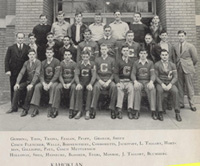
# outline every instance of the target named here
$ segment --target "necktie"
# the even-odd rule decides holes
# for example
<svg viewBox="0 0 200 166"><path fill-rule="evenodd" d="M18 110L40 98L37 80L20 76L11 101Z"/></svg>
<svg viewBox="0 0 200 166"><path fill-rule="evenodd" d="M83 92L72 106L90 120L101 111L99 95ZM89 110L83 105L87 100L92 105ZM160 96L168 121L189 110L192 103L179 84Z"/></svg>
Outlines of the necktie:
<svg viewBox="0 0 200 166"><path fill-rule="evenodd" d="M166 62L163 63L164 67L164 69L167 73L168 69L168 63Z"/></svg>
<svg viewBox="0 0 200 166"><path fill-rule="evenodd" d="M182 54L182 43L180 43L180 54Z"/></svg>
<svg viewBox="0 0 200 166"><path fill-rule="evenodd" d="M19 53L21 57L22 51L22 44L19 44Z"/></svg>

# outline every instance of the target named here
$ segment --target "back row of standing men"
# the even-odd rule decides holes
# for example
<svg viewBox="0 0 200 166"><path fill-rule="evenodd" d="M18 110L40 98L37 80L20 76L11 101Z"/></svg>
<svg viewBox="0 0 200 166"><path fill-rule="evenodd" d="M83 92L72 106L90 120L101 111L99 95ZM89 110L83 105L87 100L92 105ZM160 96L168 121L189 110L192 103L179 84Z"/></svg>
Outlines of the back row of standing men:
<svg viewBox="0 0 200 166"><path fill-rule="evenodd" d="M161 49L165 49L169 54L169 59L177 65L179 78L178 81L180 105L184 106L183 98L184 94L184 83L187 87L187 92L191 109L195 111L197 109L194 105L194 89L192 81L194 70L194 66L197 61L197 55L195 47L185 41L186 34L183 30L178 33L179 41L178 45L172 46L167 40L167 32L162 30L162 26L160 25L158 16L155 16L152 20L151 26L149 28L141 22L141 13L134 13L134 22L129 25L121 20L121 13L118 11L114 13L115 17L115 21L109 25L104 25L101 21L101 14L95 14L95 23L91 24L87 30L87 26L82 23L82 14L78 12L75 16L76 22L72 25L64 21L64 13L60 11L57 17L58 22L53 23L52 27L46 24L47 18L43 15L40 16L41 23L33 28L33 34L29 34L30 43L25 52L24 50L25 44L23 45L18 34L17 39L18 54L20 55L11 60L12 48L9 47L5 60L6 74L10 75L11 89L11 100L13 95L14 87L16 80L25 60L27 60L27 55L23 57L23 53L27 52L28 48L36 49L38 59L43 60L47 58L45 52L47 47L51 47L54 51L54 55L57 59L62 60L66 49L71 51L72 59L78 62L82 59L81 55L84 50L90 50L90 60L95 60L99 55L99 45L106 44L108 48L108 55L114 58L118 62L121 58L121 51L125 44L129 47L129 59L136 61L139 55L141 47L144 47L147 52L147 58L155 63L160 60ZM110 115L114 117L114 112ZM36 36L36 44L34 41ZM13 112L12 108L9 112ZM22 59L19 62L18 58ZM157 43L160 40L161 38L161 42Z"/></svg>

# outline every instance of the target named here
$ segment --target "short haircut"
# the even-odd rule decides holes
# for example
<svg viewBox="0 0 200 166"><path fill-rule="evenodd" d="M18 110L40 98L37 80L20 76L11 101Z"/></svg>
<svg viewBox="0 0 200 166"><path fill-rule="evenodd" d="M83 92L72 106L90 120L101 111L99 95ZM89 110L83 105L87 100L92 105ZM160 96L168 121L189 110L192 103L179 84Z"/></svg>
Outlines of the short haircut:
<svg viewBox="0 0 200 166"><path fill-rule="evenodd" d="M49 50L51 50L53 53L54 51L53 47L48 47L47 46L46 51Z"/></svg>
<svg viewBox="0 0 200 166"><path fill-rule="evenodd" d="M144 48L146 47L141 47L139 51L139 53L143 51L147 51L146 52L148 51Z"/></svg>
<svg viewBox="0 0 200 166"><path fill-rule="evenodd" d="M29 33L28 36L28 38L33 37L31 36L35 37L35 34L33 33Z"/></svg>
<svg viewBox="0 0 200 166"><path fill-rule="evenodd" d="M22 32L17 32L16 35L17 38L18 34L23 34L24 38L25 36L26 35Z"/></svg>
<svg viewBox="0 0 200 166"><path fill-rule="evenodd" d="M71 37L67 35L66 35L62 38L65 39L63 38L67 38L71 39Z"/></svg>
<svg viewBox="0 0 200 166"><path fill-rule="evenodd" d="M62 11L60 11L56 14L58 15L56 16L61 15L65 16L65 13Z"/></svg>
<svg viewBox="0 0 200 166"><path fill-rule="evenodd" d="M164 33L167 33L168 34L166 30L164 28L160 33L160 35Z"/></svg>
<svg viewBox="0 0 200 166"><path fill-rule="evenodd" d="M147 35L152 37L153 38L152 34L148 33L144 36L148 36Z"/></svg>
<svg viewBox="0 0 200 166"><path fill-rule="evenodd" d="M48 18L47 17L47 16L43 14L42 13L39 17L39 18L44 17Z"/></svg>
<svg viewBox="0 0 200 166"><path fill-rule="evenodd" d="M100 48L104 47L108 47L107 44L103 43L100 45Z"/></svg>
<svg viewBox="0 0 200 166"><path fill-rule="evenodd" d="M28 53L32 52L36 53L35 49L30 48L28 51Z"/></svg>
<svg viewBox="0 0 200 166"><path fill-rule="evenodd" d="M180 30L176 33L179 34L184 33L185 36L186 34L187 33L183 30Z"/></svg>
<svg viewBox="0 0 200 166"><path fill-rule="evenodd" d="M82 12L76 12L75 15L75 17L79 15L79 13L82 17L83 16Z"/></svg>
<svg viewBox="0 0 200 166"><path fill-rule="evenodd" d="M103 29L106 30L104 29L108 28L112 29L110 25L109 24L105 24L107 25L104 25Z"/></svg>
<svg viewBox="0 0 200 166"><path fill-rule="evenodd" d="M92 34L91 30L88 28L87 27L84 31L84 35L86 32L90 32L88 33Z"/></svg>
<svg viewBox="0 0 200 166"><path fill-rule="evenodd" d="M133 34L135 33L131 30L128 30L126 33L126 37L129 33L133 33Z"/></svg>
<svg viewBox="0 0 200 166"><path fill-rule="evenodd" d="M55 35L51 32L48 32L46 36L48 37L50 35L54 36Z"/></svg>
<svg viewBox="0 0 200 166"><path fill-rule="evenodd" d="M82 51L81 55L88 54L90 57L90 52L91 54L90 50L86 49Z"/></svg>
<svg viewBox="0 0 200 166"><path fill-rule="evenodd" d="M140 12L135 12L134 15L136 14L140 15L141 18L142 16Z"/></svg>
<svg viewBox="0 0 200 166"><path fill-rule="evenodd" d="M116 10L115 12L114 10L114 14L118 12L121 14L122 14L120 10Z"/></svg>
<svg viewBox="0 0 200 166"><path fill-rule="evenodd" d="M128 44L126 44L122 46L121 49L122 50L124 48L129 48Z"/></svg>
<svg viewBox="0 0 200 166"><path fill-rule="evenodd" d="M165 49L161 49L160 53L165 52L167 52L169 55L169 52Z"/></svg>
<svg viewBox="0 0 200 166"><path fill-rule="evenodd" d="M64 52L65 55L65 52L70 52L71 56L72 54L71 50L67 49L65 49Z"/></svg>
<svg viewBox="0 0 200 166"><path fill-rule="evenodd" d="M101 16L101 14L102 13L99 12L95 13L95 16Z"/></svg>

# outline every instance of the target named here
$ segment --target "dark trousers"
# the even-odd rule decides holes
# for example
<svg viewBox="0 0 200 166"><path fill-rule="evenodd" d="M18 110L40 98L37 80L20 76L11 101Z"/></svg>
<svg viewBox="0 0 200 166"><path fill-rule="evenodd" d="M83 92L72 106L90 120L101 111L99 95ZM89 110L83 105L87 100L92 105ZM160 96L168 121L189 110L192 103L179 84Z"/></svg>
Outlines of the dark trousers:
<svg viewBox="0 0 200 166"><path fill-rule="evenodd" d="M16 83L17 75L11 75L10 78L10 89L11 101L12 103L14 92L14 86Z"/></svg>
<svg viewBox="0 0 200 166"><path fill-rule="evenodd" d="M83 109L83 100L86 99L86 104L85 109L86 111L90 111L91 106L92 94L93 91L90 91L86 89L86 86L81 85L84 87L80 90L76 90L76 99L75 110L82 111Z"/></svg>
<svg viewBox="0 0 200 166"><path fill-rule="evenodd" d="M29 85L25 82L23 83L20 84L20 88L18 90L14 91L12 103L12 109L18 109L18 102L20 97L20 93L24 90L25 90L27 91L26 92L26 94L24 104L22 107L24 109L28 111L30 107L30 101L31 101L34 90L34 87L29 91L25 88Z"/></svg>
<svg viewBox="0 0 200 166"><path fill-rule="evenodd" d="M160 84L158 84L156 85L157 95L156 93L157 97L157 110L160 112L164 111L163 110L163 105L164 93L168 93L168 95L170 94L172 96L173 100L173 102L172 100L174 108L176 111L176 113L179 113L180 108L179 101L179 96L177 87L174 84L172 87L169 91L164 91Z"/></svg>
<svg viewBox="0 0 200 166"><path fill-rule="evenodd" d="M66 95L68 94L70 99L70 108L68 109L74 110L75 100L75 91L76 85L74 84L73 83L69 89L64 89L63 85L60 83L56 86L55 91L55 92L52 105L53 108L59 108L61 99L61 93L65 93L63 94Z"/></svg>
<svg viewBox="0 0 200 166"><path fill-rule="evenodd" d="M106 90L108 89L109 90L109 94L110 100L109 109L114 110L115 110L116 101L117 97L117 88L114 82L111 82L107 88L106 89ZM97 109L97 105L99 98L101 90L105 89L105 88L102 87L99 82L96 82L94 86L93 93L93 97L91 107L92 108L96 110Z"/></svg>

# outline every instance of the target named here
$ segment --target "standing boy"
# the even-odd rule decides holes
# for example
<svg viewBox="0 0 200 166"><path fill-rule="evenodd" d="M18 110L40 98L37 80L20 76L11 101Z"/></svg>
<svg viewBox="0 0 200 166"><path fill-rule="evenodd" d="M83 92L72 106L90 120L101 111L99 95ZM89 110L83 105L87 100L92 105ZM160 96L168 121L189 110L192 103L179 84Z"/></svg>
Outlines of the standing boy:
<svg viewBox="0 0 200 166"><path fill-rule="evenodd" d="M184 87L186 87L187 93L188 98L190 107L192 111L196 111L196 109L194 101L194 93L193 76L195 72L195 68L194 67L198 61L197 51L195 47L190 42L189 44L186 40L186 32L182 30L178 31L178 36L179 42L174 46L175 50L174 61L175 59L175 64L177 65L178 77L178 87L179 93L180 107L183 108L184 108Z"/></svg>
<svg viewBox="0 0 200 166"><path fill-rule="evenodd" d="M30 106L30 102L33 94L34 88L34 87L39 80L40 71L41 69L41 62L37 59L36 58L36 52L34 49L30 49L28 54L29 60L25 62L17 78L17 79L16 83L14 87L14 94L12 102L12 112L14 112L18 110L18 104L20 93L21 91L26 89L26 95L24 105L22 106L23 110L21 114L21 117L25 116L29 113L28 112ZM25 75L27 76L25 81L23 82L21 82L21 81L24 76Z"/></svg>
<svg viewBox="0 0 200 166"><path fill-rule="evenodd" d="M87 120L91 118L93 118L91 112L91 104L93 88L93 85L96 79L96 69L95 64L94 62L89 60L90 58L90 51L88 50L86 50L82 52L81 57L82 55L82 60L77 63L77 65L75 75L75 81L77 85L76 88L76 99L75 110L79 111L76 114L75 119L80 119L80 118L83 113L83 102L84 98L86 99L86 103L85 108L86 112L85 119ZM86 97L83 97L83 93L84 95Z"/></svg>
<svg viewBox="0 0 200 166"><path fill-rule="evenodd" d="M49 104L50 106L47 117L53 116L57 116L57 113L59 112L53 112L51 105L53 101L54 90L58 83L57 81L58 81L60 70L60 61L52 56L54 56L53 48L47 48L46 51L46 57L47 59L42 62L42 66L40 78L40 83L38 83L35 87L35 88L31 102L31 103L33 106L34 107L33 110L31 117L35 117L38 113L39 115L39 108L41 96L44 91L49 92Z"/></svg>
<svg viewBox="0 0 200 166"><path fill-rule="evenodd" d="M152 61L147 59L147 57L148 55L146 50L145 49L141 49L139 53L139 60L136 61L133 66L132 70L131 77L134 83L134 113L135 111L134 119L138 119L140 115L141 100L142 90L144 89L147 94L148 100L150 104L150 109L152 113L152 117L155 121L157 119L156 112L156 91L154 86L155 76L154 69L154 65Z"/></svg>
<svg viewBox="0 0 200 166"><path fill-rule="evenodd" d="M129 55L129 49L128 45L123 45L122 48L121 53L122 51L122 58L119 59L116 64L115 69L115 80L117 87L118 92L117 97L117 106L116 104L117 110L117 117L120 119L122 119L122 108L124 96L125 90L128 94L128 105L127 107L128 111L128 115L129 119L131 119L133 118L132 113L134 97L134 89L133 84L131 80L131 74L133 63L134 62L130 60Z"/></svg>
<svg viewBox="0 0 200 166"><path fill-rule="evenodd" d="M98 57L95 62L96 65L97 81L94 86L93 95L93 97L91 107L93 110L92 117L95 118L96 111L97 109L97 105L99 98L99 97L101 90L109 90L110 101L109 108L111 112L111 118L114 119L116 118L115 106L117 94L117 88L114 82L113 83L114 73L115 60L112 58L108 56L107 51L108 53L108 49L107 45L103 44L101 46L101 57Z"/></svg>
<svg viewBox="0 0 200 166"><path fill-rule="evenodd" d="M65 96L68 94L70 101L69 113L69 117L70 119L73 118L74 115L72 114L74 109L75 99L75 87L74 76L76 65L76 64L72 59L72 54L70 50L65 50L64 53L64 59L61 63L60 66L60 74L59 79L60 83L56 86L52 106L53 112L58 112L58 109L60 105L61 98L61 94L62 92ZM52 115L53 118L55 118L55 115Z"/></svg>
<svg viewBox="0 0 200 166"><path fill-rule="evenodd" d="M177 81L177 72L175 64L170 61L169 60L169 55L167 50L163 49L162 48L160 58L161 56L161 60L156 63L155 66L156 79L157 85L156 83L157 95L157 100L158 118L159 120L163 121L163 114L162 116L163 110L163 94L166 92L171 94L173 99L173 103L176 115L176 119L177 121L181 121L180 110L179 101L178 90L175 84Z"/></svg>

